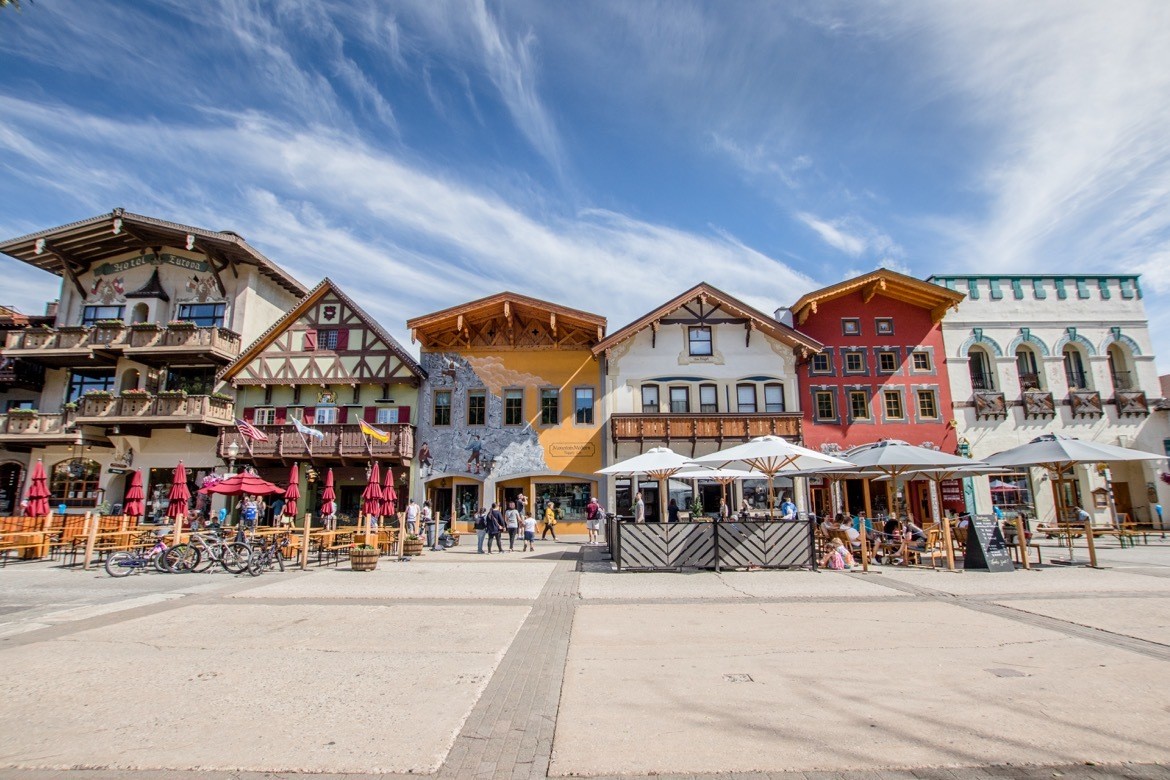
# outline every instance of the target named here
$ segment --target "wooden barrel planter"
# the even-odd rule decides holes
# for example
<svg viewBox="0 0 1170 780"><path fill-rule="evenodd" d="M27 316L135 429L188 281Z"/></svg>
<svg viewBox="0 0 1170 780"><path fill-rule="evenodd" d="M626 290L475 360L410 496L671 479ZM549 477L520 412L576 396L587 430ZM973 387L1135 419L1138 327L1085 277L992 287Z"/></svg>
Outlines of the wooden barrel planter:
<svg viewBox="0 0 1170 780"><path fill-rule="evenodd" d="M422 555L424 544L422 539L405 539L403 542L403 555L413 557Z"/></svg>
<svg viewBox="0 0 1170 780"><path fill-rule="evenodd" d="M356 547L350 550L350 562L352 571L370 571L376 569L379 555L379 550L375 548L362 548Z"/></svg>

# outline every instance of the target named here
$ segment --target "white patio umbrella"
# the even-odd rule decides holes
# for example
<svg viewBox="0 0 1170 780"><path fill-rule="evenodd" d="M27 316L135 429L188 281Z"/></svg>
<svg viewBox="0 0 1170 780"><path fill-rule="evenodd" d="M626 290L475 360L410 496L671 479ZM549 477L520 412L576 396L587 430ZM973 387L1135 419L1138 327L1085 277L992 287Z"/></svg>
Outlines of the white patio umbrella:
<svg viewBox="0 0 1170 780"><path fill-rule="evenodd" d="M837 467L852 467L851 462L794 444L781 437L768 435L754 438L748 442L693 459L694 463L705 465L716 465L723 468L736 464L741 464L761 473L767 477L769 485L769 514L774 514L774 496L772 488L775 476L781 472L822 470Z"/></svg>
<svg viewBox="0 0 1170 780"><path fill-rule="evenodd" d="M1054 434L1047 434L1038 437L1027 443L993 455L985 459L988 464L1001 467L1043 467L1056 474L1058 478L1052 483L1059 522L1064 515L1063 497L1057 483L1077 465L1116 462L1126 462L1163 459L1167 456ZM1072 534L1067 534L1070 562L1074 556Z"/></svg>
<svg viewBox="0 0 1170 780"><path fill-rule="evenodd" d="M726 504L728 485L735 481L751 479L764 479L768 476L760 471L725 468L702 467L680 472L674 475L676 479L702 479L714 481L721 486L722 498Z"/></svg>
<svg viewBox="0 0 1170 780"><path fill-rule="evenodd" d="M691 460L664 447L655 447L641 454L599 470L595 473L617 476L632 476L645 475L659 482L659 515L662 522L666 521L667 488L666 481L691 465Z"/></svg>

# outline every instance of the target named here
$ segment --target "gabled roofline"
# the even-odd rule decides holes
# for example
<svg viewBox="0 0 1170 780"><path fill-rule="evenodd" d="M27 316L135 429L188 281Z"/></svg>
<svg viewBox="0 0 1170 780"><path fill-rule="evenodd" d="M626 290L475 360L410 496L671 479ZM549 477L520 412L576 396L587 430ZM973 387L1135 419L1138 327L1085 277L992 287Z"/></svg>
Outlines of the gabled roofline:
<svg viewBox="0 0 1170 780"><path fill-rule="evenodd" d="M863 292L863 299L866 303L876 294L886 292L891 285L908 290L925 301L920 306L932 309L932 317L937 323L947 309L957 306L966 296L954 290L884 268L879 268L870 272L805 294L791 308L795 322L799 325L805 321L810 313L815 313L818 302L832 300L859 291Z"/></svg>
<svg viewBox="0 0 1170 780"><path fill-rule="evenodd" d="M408 368L415 375L420 379L426 379L427 373L402 345L359 305L339 288L330 278L326 277L291 309L287 312L241 353L237 359L224 368L216 378L221 381L228 381L239 373L244 367L259 356L283 332L329 292L333 292L341 301L355 311L358 315Z"/></svg>
<svg viewBox="0 0 1170 780"><path fill-rule="evenodd" d="M251 259L261 271L290 292L301 295L307 294L308 289L283 269L245 241L242 237L231 231L213 231L125 211L121 208L115 208L112 212L66 224L0 242L0 252L59 276L63 276L62 261L50 262L53 257L51 251L40 255L32 255L38 241L66 235L85 228L98 227L121 220L124 225L137 225L178 236L189 235L212 244L217 248L237 252ZM34 258L44 257L46 261L36 262Z"/></svg>
<svg viewBox="0 0 1170 780"><path fill-rule="evenodd" d="M407 322L407 327L413 330L427 326L461 314L468 314L477 310L492 307L506 301L529 307L543 309L571 319L575 319L585 324L605 328L607 321L605 317L596 314L508 291L504 291L496 294L416 317Z"/></svg>
<svg viewBox="0 0 1170 780"><path fill-rule="evenodd" d="M593 354L597 356L632 337L669 313L703 295L716 299L721 306L733 309L752 320L765 332L777 339L794 346L799 346L818 353L824 348L819 341L784 324L733 296L705 282L701 282L683 293L611 334L592 349Z"/></svg>

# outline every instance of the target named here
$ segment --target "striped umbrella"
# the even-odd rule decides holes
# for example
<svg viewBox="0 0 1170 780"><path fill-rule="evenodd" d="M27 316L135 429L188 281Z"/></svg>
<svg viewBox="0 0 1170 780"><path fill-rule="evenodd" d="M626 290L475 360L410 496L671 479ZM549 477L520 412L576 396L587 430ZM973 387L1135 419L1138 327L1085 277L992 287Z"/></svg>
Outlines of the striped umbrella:
<svg viewBox="0 0 1170 780"><path fill-rule="evenodd" d="M142 516L144 511L143 500L144 502L144 495L141 470L136 470L133 474L129 488L125 496L123 514L133 517Z"/></svg>

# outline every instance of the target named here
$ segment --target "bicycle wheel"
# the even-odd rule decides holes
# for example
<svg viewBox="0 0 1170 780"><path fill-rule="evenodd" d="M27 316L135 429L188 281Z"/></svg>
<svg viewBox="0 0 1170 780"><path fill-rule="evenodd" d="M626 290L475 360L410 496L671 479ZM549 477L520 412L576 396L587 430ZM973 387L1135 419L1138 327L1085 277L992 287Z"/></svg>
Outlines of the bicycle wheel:
<svg viewBox="0 0 1170 780"><path fill-rule="evenodd" d="M221 551L220 563L226 571L235 574L239 574L244 572L253 556L253 550L247 543L239 542L233 542L224 545Z"/></svg>
<svg viewBox="0 0 1170 780"><path fill-rule="evenodd" d="M280 572L282 572L285 570L284 563L284 557L283 550L277 549L274 555L275 562Z"/></svg>
<svg viewBox="0 0 1170 780"><path fill-rule="evenodd" d="M199 554L190 570L201 573L208 571L217 560L217 556L214 547L191 547Z"/></svg>
<svg viewBox="0 0 1170 780"><path fill-rule="evenodd" d="M133 571L138 568L137 563L137 556L127 551L117 551L107 556L104 566L108 575L112 577L119 578L127 576Z"/></svg>
<svg viewBox="0 0 1170 780"><path fill-rule="evenodd" d="M199 550L184 543L175 546L167 550L161 557L166 571L176 573L194 571L200 562L201 555Z"/></svg>
<svg viewBox="0 0 1170 780"><path fill-rule="evenodd" d="M262 556L256 555L257 556L252 556L247 565L247 570L250 575L254 577L258 577L261 574L264 567L262 560Z"/></svg>

